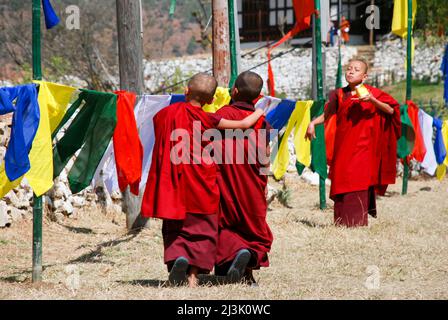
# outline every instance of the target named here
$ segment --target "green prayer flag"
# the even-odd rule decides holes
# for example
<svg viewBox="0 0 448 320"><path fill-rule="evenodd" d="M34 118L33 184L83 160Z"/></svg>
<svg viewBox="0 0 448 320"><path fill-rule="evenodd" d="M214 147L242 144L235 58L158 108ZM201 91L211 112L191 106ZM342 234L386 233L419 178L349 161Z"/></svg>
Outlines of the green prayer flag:
<svg viewBox="0 0 448 320"><path fill-rule="evenodd" d="M414 148L415 140L415 133L414 128L408 114L408 106L409 105L405 104L400 106L401 119L402 127L402 135L398 141L398 145L397 152L399 158L405 158L411 154Z"/></svg>
<svg viewBox="0 0 448 320"><path fill-rule="evenodd" d="M69 161L79 149L80 151L68 175L69 185L73 194L78 193L89 186L94 176L96 170L109 144L114 132L117 122L116 112L117 104L117 97L115 94L98 92L87 90L81 90L79 97L68 110L60 125L54 135L62 128L80 107L81 108L67 129L64 135L56 144L53 150L54 170L54 177L58 177Z"/></svg>
<svg viewBox="0 0 448 320"><path fill-rule="evenodd" d="M311 168L313 171L318 173L320 177L326 179L328 175L327 174L327 167L326 152L325 137L324 124L315 127L316 139L313 139L311 143L311 153L312 157L311 164ZM324 110L325 101L321 100L322 101L315 101L311 109L311 119L315 118L322 114Z"/></svg>
<svg viewBox="0 0 448 320"><path fill-rule="evenodd" d="M300 162L296 161L296 168L299 175L299 176L302 175L303 172L306 167L301 163Z"/></svg>
<svg viewBox="0 0 448 320"><path fill-rule="evenodd" d="M341 48L339 45L339 49L338 66L336 80L336 87L337 89L342 88L343 84L342 83L342 59L341 52Z"/></svg>

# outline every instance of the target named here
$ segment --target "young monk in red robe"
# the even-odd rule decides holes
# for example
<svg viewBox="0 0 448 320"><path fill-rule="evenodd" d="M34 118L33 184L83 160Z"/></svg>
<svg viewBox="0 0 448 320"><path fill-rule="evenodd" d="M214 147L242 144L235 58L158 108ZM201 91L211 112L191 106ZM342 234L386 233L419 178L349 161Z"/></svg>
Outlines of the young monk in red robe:
<svg viewBox="0 0 448 320"><path fill-rule="evenodd" d="M218 220L219 190L217 184L217 166L204 149L210 142L202 141L202 134L205 130L214 128L223 129L246 129L254 125L264 112L261 110L240 121L227 120L217 115L204 112L201 107L212 102L217 86L217 80L210 75L199 73L191 79L186 90L186 103L176 103L160 111L154 118L155 142L151 167L143 200L141 215L145 218L153 217L164 219L162 231L164 243L164 259L170 273L169 282L175 286L187 281L192 288L198 283L197 273L209 273L213 268L215 263L218 228Z"/></svg>
<svg viewBox="0 0 448 320"><path fill-rule="evenodd" d="M336 224L348 227L368 226L368 214L376 217L375 193L384 195L388 184L394 184L396 176L397 148L397 142L401 133L401 125L399 104L388 94L374 87L365 85L368 91L366 95L359 97L355 89L367 79L368 65L364 60L355 59L350 61L346 73L347 87L331 92L324 114L312 121L309 126L306 136L311 139L315 138L315 126L325 122L326 132L327 156L330 155L329 163L331 184L330 196L334 203L334 219ZM335 127L333 131L328 127L331 122ZM327 133L331 131L335 132L333 136Z"/></svg>
<svg viewBox="0 0 448 320"><path fill-rule="evenodd" d="M262 118L256 126L253 135L239 141L229 137L223 140L223 149L225 156L230 154L229 148L233 150L232 157L219 166L218 184L221 194L219 213L219 233L215 274L220 275L227 275L229 282L235 283L241 281L242 277L249 285L256 285L252 271L269 266L268 256L273 240L272 234L266 220L267 209L266 192L268 177L263 169L269 166L269 139L266 135L257 137L259 129L270 130L267 122ZM259 96L263 87L263 80L258 74L251 72L244 72L238 77L232 90L232 104L224 107L217 111L218 115L230 120L240 120L255 112L254 102ZM238 153L242 153L244 161L237 162ZM260 159L259 155L264 155L265 159Z"/></svg>

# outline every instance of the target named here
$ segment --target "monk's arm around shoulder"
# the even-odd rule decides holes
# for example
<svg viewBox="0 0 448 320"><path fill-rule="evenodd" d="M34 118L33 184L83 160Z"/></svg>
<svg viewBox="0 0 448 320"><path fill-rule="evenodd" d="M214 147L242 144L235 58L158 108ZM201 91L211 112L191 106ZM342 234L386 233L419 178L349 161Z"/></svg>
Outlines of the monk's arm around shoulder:
<svg viewBox="0 0 448 320"><path fill-rule="evenodd" d="M261 109L255 109L257 110L250 115L242 120L238 120L238 121L233 120L221 119L217 127L219 129L247 129L253 127L264 113L265 112Z"/></svg>

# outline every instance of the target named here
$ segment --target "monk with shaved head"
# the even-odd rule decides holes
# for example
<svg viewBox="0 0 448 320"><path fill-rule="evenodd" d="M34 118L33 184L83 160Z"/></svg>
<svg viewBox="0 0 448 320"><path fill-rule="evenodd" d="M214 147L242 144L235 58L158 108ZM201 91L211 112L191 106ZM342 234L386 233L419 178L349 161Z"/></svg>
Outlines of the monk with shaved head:
<svg viewBox="0 0 448 320"><path fill-rule="evenodd" d="M334 221L336 225L347 227L360 227L368 225L368 215L376 217L376 194L384 195L388 184L395 184L397 153L397 141L401 134L400 107L397 101L388 94L374 87L363 83L368 80L368 65L365 60L357 58L349 61L346 73L347 86L330 92L329 100L325 108L325 113L311 121L306 135L310 139L316 138L315 126L325 124L325 135L328 163L330 167L329 176L331 180L330 198L334 201Z"/></svg>
<svg viewBox="0 0 448 320"><path fill-rule="evenodd" d="M213 269L215 262L218 231L218 210L220 194L217 183L217 165L202 151L211 143L201 140L203 132L211 128L225 129L247 129L254 125L262 115L262 110L238 121L226 120L222 116L204 112L202 106L212 103L217 86L216 78L207 74L199 73L191 78L185 91L186 102L175 103L165 108L154 116L155 141L152 162L142 206L142 216L163 219L164 260L169 272L169 284L178 285L188 282L191 288L198 284L197 274L208 273ZM197 134L201 135L199 141L194 140Z"/></svg>
<svg viewBox="0 0 448 320"><path fill-rule="evenodd" d="M265 163L258 157L251 160L251 156L262 154L268 155L269 141L267 137L263 140L258 134L260 129L270 129L268 124L263 118L257 124L253 135L240 139L224 138L222 150L234 149L244 153L244 162L238 162L238 154L234 152L231 159L220 165L218 180L221 196L219 212L219 233L215 274L226 276L229 282L236 283L242 280L251 285L256 285L252 271L269 266L268 256L273 240L272 234L266 220L267 209L266 192L268 177L263 169L269 168L269 160ZM256 112L254 105L255 101L260 95L263 85L263 80L258 74L249 71L239 75L232 91L232 104L219 109L217 114L227 119L240 120Z"/></svg>

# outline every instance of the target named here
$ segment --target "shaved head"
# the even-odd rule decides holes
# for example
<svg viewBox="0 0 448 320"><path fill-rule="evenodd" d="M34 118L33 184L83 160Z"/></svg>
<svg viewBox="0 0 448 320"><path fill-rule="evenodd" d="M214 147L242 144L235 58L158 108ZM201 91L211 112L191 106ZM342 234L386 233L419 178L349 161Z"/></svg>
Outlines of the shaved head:
<svg viewBox="0 0 448 320"><path fill-rule="evenodd" d="M369 67L368 63L365 59L361 58L354 58L349 60L349 64L353 62L357 62L363 65L364 71L364 73L368 74Z"/></svg>
<svg viewBox="0 0 448 320"><path fill-rule="evenodd" d="M263 86L263 79L256 73L249 71L247 71L240 74L236 80L234 85L237 90L236 97L235 95L235 100L239 101L243 101L252 104L254 100L258 98L262 90Z"/></svg>
<svg viewBox="0 0 448 320"><path fill-rule="evenodd" d="M194 75L188 83L188 92L187 96L189 100L194 100L198 101L202 105L207 104L212 102L214 96L218 85L217 80L212 76L205 73L199 73Z"/></svg>

